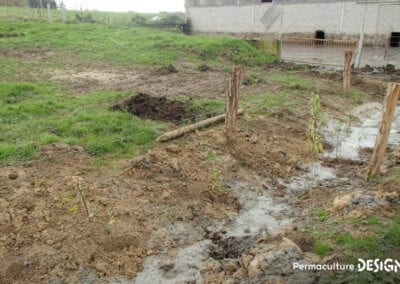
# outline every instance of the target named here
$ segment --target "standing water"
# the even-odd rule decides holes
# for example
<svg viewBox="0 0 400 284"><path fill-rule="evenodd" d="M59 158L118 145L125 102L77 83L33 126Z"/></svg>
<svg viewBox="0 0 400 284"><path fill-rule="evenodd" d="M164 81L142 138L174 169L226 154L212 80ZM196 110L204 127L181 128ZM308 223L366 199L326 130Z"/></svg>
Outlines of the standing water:
<svg viewBox="0 0 400 284"><path fill-rule="evenodd" d="M286 204L275 202L271 195L271 191L264 188L257 188L240 180L231 180L225 183L227 188L238 197L242 209L232 220L216 225L216 231L223 231L226 237L242 238L251 237L255 238L267 234L276 234L282 231L292 223L294 211ZM365 148L373 148L378 130L381 116L382 105L378 103L369 103L356 108L350 115L356 120L349 125L333 120L328 121L326 128L321 131L326 140L334 146L332 150L325 152L323 156L357 160L361 160L360 149ZM137 284L154 283L185 283L190 282L203 283L199 267L210 255L210 250L213 244L208 238L189 246L179 249L175 257L171 257L165 254L148 257L145 262L143 271L139 273L133 282ZM313 187L316 182L329 182L337 179L334 170L317 163L313 164L303 165L301 175L278 181L279 185L284 185L290 193L294 194L303 192ZM400 148L400 113L396 111L389 139L389 145Z"/></svg>

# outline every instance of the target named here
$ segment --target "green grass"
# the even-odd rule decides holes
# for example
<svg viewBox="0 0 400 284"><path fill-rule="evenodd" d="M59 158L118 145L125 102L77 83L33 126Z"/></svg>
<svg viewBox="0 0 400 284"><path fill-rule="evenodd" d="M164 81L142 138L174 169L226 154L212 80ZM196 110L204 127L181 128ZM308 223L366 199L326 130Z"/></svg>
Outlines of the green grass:
<svg viewBox="0 0 400 284"><path fill-rule="evenodd" d="M327 243L320 240L316 240L313 246L313 249L314 253L322 257L323 257L329 254L332 250L331 246Z"/></svg>
<svg viewBox="0 0 400 284"><path fill-rule="evenodd" d="M276 83L280 83L283 87L283 91L288 91L294 93L299 93L303 91L306 91L311 92L315 90L314 85L315 85L312 81L312 79L299 77L300 76L290 75L283 75L279 73L273 73L268 79Z"/></svg>
<svg viewBox="0 0 400 284"><path fill-rule="evenodd" d="M41 145L58 142L82 145L89 153L99 155L107 153L133 155L138 147L146 148L166 127L164 123L142 120L127 113L109 110L110 105L135 93L106 90L78 95L66 89L62 82L49 83L49 74L55 69L72 68L83 63L89 66L104 65L112 67L118 65L122 66L149 65L157 67L177 65L182 62L195 64L205 64L223 69L238 64L245 66L252 66L274 61L275 57L255 48L243 40L228 38L217 38L202 36L192 36L132 26L127 19L131 20L132 14L116 15L126 17L118 23L111 24L99 23L51 23L29 19L19 20L6 18L0 13L0 57L0 83L0 163L5 164L29 161ZM190 111L197 115L196 120L202 119L208 115L225 113L225 102L217 99L192 99ZM10 8L7 12L19 18L18 13L25 13L23 8Z"/></svg>
<svg viewBox="0 0 400 284"><path fill-rule="evenodd" d="M95 22L100 23L118 25L133 25L132 19L135 13L129 12L114 12L92 11L84 11L82 15L91 15L91 16ZM0 18L11 19L39 20L46 21L48 20L47 12L47 8L42 10L42 17L40 20L38 17L37 10L18 7L10 7L0 6ZM76 21L76 14L82 14L82 11L66 10L67 21L70 22ZM51 10L51 14L53 22L62 22L62 17L61 10ZM155 14L151 14L141 13L140 15L148 19L155 16Z"/></svg>
<svg viewBox="0 0 400 284"><path fill-rule="evenodd" d="M315 214L316 217L322 222L326 221L329 217L329 211L328 213L325 209L319 208L320 209L316 209L314 214Z"/></svg>
<svg viewBox="0 0 400 284"><path fill-rule="evenodd" d="M69 54L79 54L83 60L106 62L128 65L134 64L145 65L162 65L175 64L181 62L205 63L213 65L239 64L249 66L275 61L275 57L255 48L245 41L231 38L217 38L202 36L187 36L180 34L144 28L119 25L113 26L101 24L77 23L62 24L30 21L0 20L0 34L12 36L0 38L0 49L18 49L22 50L31 49L58 49Z"/></svg>
<svg viewBox="0 0 400 284"><path fill-rule="evenodd" d="M296 111L297 104L296 100L289 100L285 93L272 93L268 94L248 94L242 97L240 103L240 107L245 109L249 114L257 115L258 114L270 115L276 111L282 110L280 109L286 108L292 111Z"/></svg>
<svg viewBox="0 0 400 284"><path fill-rule="evenodd" d="M104 91L87 94L83 96L76 96L60 93L51 84L15 83L0 83L0 133L0 163L23 162L29 160L39 146L56 142L64 142L81 145L91 154L115 153L126 154L134 154L136 147L153 141L163 128L164 124L156 122L142 120L128 113L109 110L110 105L119 98L130 96L130 93Z"/></svg>
<svg viewBox="0 0 400 284"><path fill-rule="evenodd" d="M359 258L368 259L374 259L378 258L384 260L387 258L398 258L400 242L400 210L390 223L380 224L377 217L373 215L367 217L361 225L367 229L371 229L371 234L363 236L354 236L349 233L339 233L334 237L335 245L335 251L345 256L340 263L352 263L357 266ZM379 272L377 273L365 271L364 272L352 271L337 271L323 274L320 280L321 283L364 283L368 282L375 283L399 283L400 279L400 273L395 273ZM354 219L352 224L355 224Z"/></svg>

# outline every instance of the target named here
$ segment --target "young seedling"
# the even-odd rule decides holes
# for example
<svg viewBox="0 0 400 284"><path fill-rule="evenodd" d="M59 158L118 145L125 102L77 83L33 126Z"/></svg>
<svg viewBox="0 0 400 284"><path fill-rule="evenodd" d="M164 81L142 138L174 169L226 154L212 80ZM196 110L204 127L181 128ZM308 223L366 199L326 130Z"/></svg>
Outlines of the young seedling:
<svg viewBox="0 0 400 284"><path fill-rule="evenodd" d="M209 178L210 178L211 181L213 181L213 189L218 188L216 189L220 189L222 186L221 179L220 181L221 174L221 170L214 168Z"/></svg>
<svg viewBox="0 0 400 284"><path fill-rule="evenodd" d="M78 178L78 192L80 196L80 198L82 202L84 205L88 218L91 218L92 217L90 213L89 212L88 207L86 201L85 195L81 186L81 180L82 179Z"/></svg>
<svg viewBox="0 0 400 284"><path fill-rule="evenodd" d="M82 179L78 178L77 187L78 197L73 195L71 192L67 192L66 195L66 200L67 202L72 204L72 205L69 209L69 211L75 214L78 210L81 203L83 204L86 212L89 219L93 217L94 215L95 214L90 214L87 204L85 196L83 189L81 185L81 180Z"/></svg>
<svg viewBox="0 0 400 284"><path fill-rule="evenodd" d="M110 237L110 242L112 245L112 226L115 221L115 217L112 210L110 209L109 208L106 212L108 216L109 221L108 222L104 228L104 231L106 235Z"/></svg>
<svg viewBox="0 0 400 284"><path fill-rule="evenodd" d="M306 145L308 150L315 155L322 152L323 146L321 140L320 128L322 124L323 120L323 112L321 107L320 98L318 95L311 94L313 95L310 102L309 117L308 125L307 130L307 141ZM313 175L314 177L315 166L315 162L314 160L313 169Z"/></svg>

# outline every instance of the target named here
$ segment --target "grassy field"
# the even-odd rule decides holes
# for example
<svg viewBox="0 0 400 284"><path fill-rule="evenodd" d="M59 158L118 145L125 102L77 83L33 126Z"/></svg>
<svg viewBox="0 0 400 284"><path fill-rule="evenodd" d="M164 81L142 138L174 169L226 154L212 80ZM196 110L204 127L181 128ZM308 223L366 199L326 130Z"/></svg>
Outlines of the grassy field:
<svg viewBox="0 0 400 284"><path fill-rule="evenodd" d="M46 70L63 69L65 61L70 60L87 64L100 64L104 66L155 66L177 65L187 62L195 66L205 64L214 68L229 68L234 65L255 66L273 61L274 57L256 49L245 41L228 38L216 38L200 36L187 36L180 34L130 26L82 23L51 23L36 21L0 19L0 64L4 67L0 69L0 156L0 163L9 164L30 160L39 146L60 141L83 146L90 154L134 154L138 146L142 147L152 141L167 127L166 123L142 120L127 113L110 111L109 107L114 102L133 95L135 91L127 92L109 90L85 93L83 96L61 87L60 82L40 75ZM193 111L200 108L206 112L223 111L224 107L222 102L214 100L194 100ZM40 54L46 51L57 55L50 58L35 60L30 59L31 53ZM19 56L26 56L27 60L22 60Z"/></svg>
<svg viewBox="0 0 400 284"><path fill-rule="evenodd" d="M116 12L86 11L66 10L66 17L68 22L72 22L76 21L77 17L76 15L91 15L91 19L98 23L112 24L117 25L133 25L132 18L137 13L129 12ZM48 13L47 9L42 9L39 14L37 9L32 8L10 7L0 6L0 18L13 19L35 20L48 21ZM53 22L62 22L62 15L61 10L51 10L51 18ZM151 18L155 16L154 14L145 14L141 13L140 15L147 19Z"/></svg>

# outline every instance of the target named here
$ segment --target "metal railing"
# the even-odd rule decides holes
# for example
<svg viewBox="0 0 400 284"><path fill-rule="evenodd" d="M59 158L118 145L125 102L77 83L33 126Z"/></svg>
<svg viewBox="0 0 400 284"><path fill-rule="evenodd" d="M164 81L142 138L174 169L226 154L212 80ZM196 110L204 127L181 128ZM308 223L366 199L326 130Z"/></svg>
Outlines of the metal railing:
<svg viewBox="0 0 400 284"><path fill-rule="evenodd" d="M282 37L280 45L281 47L281 56L282 60L292 62L315 65L322 65L338 67L342 67L344 63L343 57L345 50L356 50L358 45L357 41L340 40L307 38L297 37Z"/></svg>
<svg viewBox="0 0 400 284"><path fill-rule="evenodd" d="M329 39L319 39L311 38L291 37L283 37L281 40L281 44L288 46L292 46L294 47L299 46L303 47L305 46L309 47L328 48L354 49L358 48L357 47L358 42L356 41L335 40Z"/></svg>

